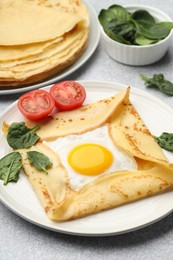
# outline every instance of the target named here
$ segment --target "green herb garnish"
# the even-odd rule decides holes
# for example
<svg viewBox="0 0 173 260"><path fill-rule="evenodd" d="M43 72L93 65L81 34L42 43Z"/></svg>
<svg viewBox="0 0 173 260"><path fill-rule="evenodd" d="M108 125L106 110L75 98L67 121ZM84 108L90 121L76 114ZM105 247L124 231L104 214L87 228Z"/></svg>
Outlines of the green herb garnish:
<svg viewBox="0 0 173 260"><path fill-rule="evenodd" d="M48 167L52 166L52 164L49 159L48 157L41 153L36 151L30 151L26 153L28 154L27 155L29 160L37 170L41 170L45 172L44 173L48 174L47 169L46 171L46 167Z"/></svg>
<svg viewBox="0 0 173 260"><path fill-rule="evenodd" d="M153 17L148 11L144 10L138 10L132 13L131 13L125 8L119 5L112 5L106 10L102 9L98 17L101 24L105 32L109 37L118 42L130 45L146 45L155 43L167 37L172 29L173 27L173 22L163 22L157 23Z"/></svg>
<svg viewBox="0 0 173 260"><path fill-rule="evenodd" d="M40 138L35 132L36 131L40 128L39 127L38 125L33 128L27 128L24 122L19 122L21 123L12 123L9 128L7 136L7 141L9 145L10 146L14 149L19 149L26 148L30 147L36 143Z"/></svg>
<svg viewBox="0 0 173 260"><path fill-rule="evenodd" d="M22 166L22 158L19 152L13 152L3 157L0 161L0 179L4 181L4 185L7 185L9 181L10 182L17 182L17 181L19 177L19 173Z"/></svg>
<svg viewBox="0 0 173 260"><path fill-rule="evenodd" d="M163 132L159 137L155 137L156 140L160 147L168 151L169 151L173 152L173 133L169 133Z"/></svg>
<svg viewBox="0 0 173 260"><path fill-rule="evenodd" d="M141 73L141 78L145 81L145 85L148 87L156 88L160 90L162 92L168 95L173 96L173 83L169 81L164 79L164 75L162 74L154 74L152 78L149 78L142 74Z"/></svg>

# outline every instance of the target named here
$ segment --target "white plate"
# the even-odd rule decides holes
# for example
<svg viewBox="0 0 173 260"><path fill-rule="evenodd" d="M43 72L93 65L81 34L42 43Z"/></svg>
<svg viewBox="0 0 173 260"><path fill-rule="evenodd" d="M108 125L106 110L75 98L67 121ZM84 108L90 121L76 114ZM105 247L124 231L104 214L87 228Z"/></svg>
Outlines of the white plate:
<svg viewBox="0 0 173 260"><path fill-rule="evenodd" d="M47 86L61 80L74 72L87 62L87 61L92 55L96 49L100 39L100 26L98 20L97 15L94 9L90 3L89 4L87 0L83 0L87 8L90 18L90 25L89 40L87 49L85 51L77 61L72 65L66 69L64 70L59 74L57 76L55 75L49 79L37 84L34 84L27 86L11 89L0 90L0 95L9 94L20 93Z"/></svg>
<svg viewBox="0 0 173 260"><path fill-rule="evenodd" d="M35 224L51 230L75 235L90 236L103 236L123 233L138 229L157 221L170 213L173 209L173 192L169 192L149 198L110 210L76 220L60 223L54 222L48 219L36 196L36 195L25 175L21 173L18 183L9 183L6 187L0 181L0 198L5 205L21 217ZM171 132L173 128L173 110L168 106L158 99L144 91L138 89L132 88L130 97L132 102L151 131L155 135L159 135L164 131ZM104 98L108 97L123 90L126 86L121 84L106 82L97 82L81 81L87 91L87 96L86 103L88 103ZM0 118L0 127L5 119L8 123L16 121L17 122L24 120L20 114L17 107L17 103L15 102L4 112ZM1 132L0 137L0 158L10 151L5 138ZM169 160L173 162L173 154L167 152L166 154Z"/></svg>

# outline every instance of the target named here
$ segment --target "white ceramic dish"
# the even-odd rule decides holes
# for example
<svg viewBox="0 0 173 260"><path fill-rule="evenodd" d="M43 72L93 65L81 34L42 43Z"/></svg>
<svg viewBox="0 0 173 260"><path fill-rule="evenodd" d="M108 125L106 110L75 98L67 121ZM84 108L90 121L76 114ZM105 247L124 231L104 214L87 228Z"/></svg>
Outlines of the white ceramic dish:
<svg viewBox="0 0 173 260"><path fill-rule="evenodd" d="M107 35L101 27L102 36L106 52L107 52L110 57L119 62L124 64L137 66L148 65L156 62L162 58L165 54L170 44L171 38L173 33L173 29L170 33L166 38L154 44L143 46L128 45L117 42L108 37ZM154 17L157 22L166 21L172 22L171 18L165 13L155 8L143 5L127 5L123 6L130 12L133 12L140 9L143 9L147 11Z"/></svg>
<svg viewBox="0 0 173 260"><path fill-rule="evenodd" d="M25 175L21 173L18 183L10 183L5 187L0 180L0 197L2 202L11 210L26 220L44 228L59 232L76 235L85 236L103 236L114 235L127 232L141 228L157 221L169 214L173 209L173 191L156 196L103 212L76 220L60 223L49 220L39 202L28 180ZM173 128L173 110L168 106L158 99L144 91L138 89L132 88L131 93L131 100L134 105L149 128L154 135L160 135L161 132L166 131L170 132ZM106 82L98 82L80 81L85 86L87 93L86 103L88 103L108 97L123 90L126 86L121 84ZM24 120L17 107L17 102L15 102L0 116L0 130L5 119L8 123L15 121L18 122ZM7 143L5 138L0 132L0 158L11 151ZM173 162L173 154L167 152L166 155L169 160ZM49 86L44 89L48 90Z"/></svg>
<svg viewBox="0 0 173 260"><path fill-rule="evenodd" d="M100 27L96 12L95 11L91 4L86 0L84 0L84 2L87 8L90 18L90 30L88 46L84 53L82 55L73 65L68 68L64 70L59 74L54 76L49 79L37 84L34 84L27 86L12 89L8 88L7 88L3 90L0 89L0 95L9 94L20 93L43 87L54 83L59 81L68 76L74 72L87 62L87 61L92 55L96 49L100 39Z"/></svg>

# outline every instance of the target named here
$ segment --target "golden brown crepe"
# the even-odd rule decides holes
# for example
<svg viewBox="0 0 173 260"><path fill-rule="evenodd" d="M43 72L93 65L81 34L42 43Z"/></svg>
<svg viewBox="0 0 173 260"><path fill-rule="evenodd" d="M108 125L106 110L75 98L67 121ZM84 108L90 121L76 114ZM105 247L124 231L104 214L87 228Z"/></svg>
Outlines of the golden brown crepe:
<svg viewBox="0 0 173 260"><path fill-rule="evenodd" d="M30 69L34 69L38 67L39 63L39 61L42 61L47 62L47 58L52 58L52 56L55 60L55 56L56 54L56 59L61 58L66 55L70 50L74 48L77 43L78 45L78 41L81 41L84 36L85 32L82 24L79 23L73 30L67 33L62 37L57 38L50 43L50 41L43 45L44 50L40 49L40 53L37 55L31 55L31 54L23 59L15 59L3 62L3 60L0 65L2 71L7 71L5 70L10 69L14 72L20 72L20 73L26 70L27 71ZM35 51L39 51L38 47ZM32 62L34 61L34 67L32 63Z"/></svg>
<svg viewBox="0 0 173 260"><path fill-rule="evenodd" d="M67 11L63 11L60 7L54 8L41 4L41 1L10 0L0 1L0 19L1 23L0 30L0 45L20 45L47 41L63 35L68 32L80 21L81 21L81 17L73 14Z"/></svg>
<svg viewBox="0 0 173 260"><path fill-rule="evenodd" d="M117 110L120 105L126 98L129 94L129 88L118 94L114 96L109 99L103 100L90 104L83 106L78 109L73 110L66 112L58 112L58 113L39 121L40 128L37 133L40 136L41 140L51 140L60 137L72 134L81 134L88 131L93 130L101 126L106 123L113 113ZM36 123L32 121L27 121L28 127L33 127Z"/></svg>
<svg viewBox="0 0 173 260"><path fill-rule="evenodd" d="M6 87L25 85L35 82L43 81L45 79L65 69L76 61L84 51L87 46L89 31L89 17L85 5L79 0L54 1L48 0L43 1L35 0L8 0L0 3L0 84L0 88Z"/></svg>
<svg viewBox="0 0 173 260"><path fill-rule="evenodd" d="M23 159L23 168L40 200L49 218L56 221L63 221L77 218L105 210L144 198L152 196L173 189L173 167L168 161L148 129L134 107L129 100L129 87L119 94L104 100L87 105L72 111L61 112L56 114L48 119L37 122L42 127L37 132L43 140L49 140L53 137L55 138L72 134L80 134L97 128L106 124L109 130L109 134L113 142L127 153L133 155L138 165L137 171L123 171L113 172L101 176L78 190L73 190L70 186L68 173L62 164L58 154L53 151L43 143L39 142L31 148L19 150ZM53 165L48 170L48 175L37 170L30 164L26 156L26 152L32 150L41 152L48 156ZM31 121L26 123L32 127Z"/></svg>
<svg viewBox="0 0 173 260"><path fill-rule="evenodd" d="M44 52L45 49L52 46L55 43L59 42L63 40L63 35L62 37L58 37L53 40L46 41L43 43L38 42L40 43L21 45L9 46L3 47L5 46L0 45L0 58L1 64L0 62L1 68L3 68L3 63L5 67L5 64L9 65L8 64L8 62L21 61L25 58L31 57L39 54Z"/></svg>

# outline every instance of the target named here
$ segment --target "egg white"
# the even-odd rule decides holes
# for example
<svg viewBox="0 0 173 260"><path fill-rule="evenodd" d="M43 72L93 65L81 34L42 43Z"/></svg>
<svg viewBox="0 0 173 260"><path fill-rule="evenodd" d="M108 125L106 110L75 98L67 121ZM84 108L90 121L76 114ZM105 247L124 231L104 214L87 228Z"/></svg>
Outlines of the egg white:
<svg viewBox="0 0 173 260"><path fill-rule="evenodd" d="M56 139L58 140L52 141L45 141L44 143L48 146L58 154L64 167L65 167L68 174L69 178L70 185L72 189L77 190L79 189L88 183L101 176L102 175L117 171L126 170L137 170L137 164L133 156L131 156L126 153L114 145L110 137L109 138L108 130L107 126L103 126L92 131L79 135L71 135L61 138ZM85 143L93 143L101 145L105 147L112 153L113 157L113 162L109 168L101 174L94 176L88 176L82 175L78 173L72 169L68 162L68 155L71 150L75 147Z"/></svg>

